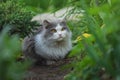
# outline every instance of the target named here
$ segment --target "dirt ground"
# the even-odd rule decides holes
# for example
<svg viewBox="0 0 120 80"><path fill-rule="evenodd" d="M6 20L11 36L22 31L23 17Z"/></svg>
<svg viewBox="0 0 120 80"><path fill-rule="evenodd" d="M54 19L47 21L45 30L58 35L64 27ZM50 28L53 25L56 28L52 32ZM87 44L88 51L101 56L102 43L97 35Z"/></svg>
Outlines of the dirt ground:
<svg viewBox="0 0 120 80"><path fill-rule="evenodd" d="M69 67L69 69L67 68L68 69L63 69L63 65L64 67L65 65L70 63L71 61L71 59L65 59L61 61L58 61L57 63L47 66L49 65L44 66L46 65L41 65L43 66L39 65L33 66L29 69L26 78L25 76L25 80L64 80L64 76L68 74L71 70Z"/></svg>

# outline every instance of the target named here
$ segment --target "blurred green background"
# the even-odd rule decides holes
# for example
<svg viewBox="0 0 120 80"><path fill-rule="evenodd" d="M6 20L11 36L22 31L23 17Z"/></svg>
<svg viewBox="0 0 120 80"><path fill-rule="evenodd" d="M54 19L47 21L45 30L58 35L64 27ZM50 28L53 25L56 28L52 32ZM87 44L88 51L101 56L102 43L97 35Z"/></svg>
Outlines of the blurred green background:
<svg viewBox="0 0 120 80"><path fill-rule="evenodd" d="M75 57L74 61L69 65L67 66L72 67L73 67L73 71L72 71L67 75L65 76L65 80L120 80L120 26L119 28L120 22L120 10L119 8L120 0L33 0L35 1L29 0L0 0L0 80L22 80L27 69L28 63L29 62L21 62L15 60L21 55L21 42L20 40L22 39L31 32L31 28L32 30L36 24L35 22L31 22L32 17L38 14L46 12L50 12L54 13L56 11L66 7L73 7L72 11L68 16L76 13L77 14L81 14L81 10L85 10L82 17L78 17L79 21L68 21L67 23L73 33L73 38L72 38L74 46L72 51L69 56L70 57Z"/></svg>

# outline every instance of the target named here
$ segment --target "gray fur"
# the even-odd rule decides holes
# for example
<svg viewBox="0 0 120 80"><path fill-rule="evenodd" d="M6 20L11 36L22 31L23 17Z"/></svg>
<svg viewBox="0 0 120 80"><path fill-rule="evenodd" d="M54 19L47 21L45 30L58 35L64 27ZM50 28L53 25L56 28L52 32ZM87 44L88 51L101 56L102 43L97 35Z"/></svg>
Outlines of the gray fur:
<svg viewBox="0 0 120 80"><path fill-rule="evenodd" d="M23 39L23 52L25 56L30 58L31 59L39 61L46 60L59 60L65 58L65 57L71 49L72 48L71 37L71 32L69 28L67 26L65 21L57 20L59 21L54 22L50 22L44 21L41 27L37 30L35 35L32 35L28 37L25 37L24 41ZM53 35L53 33L49 32L52 30L50 29L56 28L56 27L59 23L60 25L61 26L65 28L63 29L65 29L67 33L66 32L66 37L59 41L55 40L56 39L51 39L51 38Z"/></svg>

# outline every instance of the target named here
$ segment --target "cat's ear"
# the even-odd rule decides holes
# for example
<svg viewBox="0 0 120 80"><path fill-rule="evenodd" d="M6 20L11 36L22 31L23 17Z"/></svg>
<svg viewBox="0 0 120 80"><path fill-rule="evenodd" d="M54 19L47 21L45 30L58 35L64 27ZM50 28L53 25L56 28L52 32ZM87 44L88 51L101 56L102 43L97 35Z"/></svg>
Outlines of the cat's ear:
<svg viewBox="0 0 120 80"><path fill-rule="evenodd" d="M44 19L43 24L46 25L50 24L50 22L46 20L45 21Z"/></svg>
<svg viewBox="0 0 120 80"><path fill-rule="evenodd" d="M66 18L65 18L61 20L61 24L66 24Z"/></svg>
<svg viewBox="0 0 120 80"><path fill-rule="evenodd" d="M50 24L50 22L46 20L45 21L44 19L43 24L45 26L46 30Z"/></svg>

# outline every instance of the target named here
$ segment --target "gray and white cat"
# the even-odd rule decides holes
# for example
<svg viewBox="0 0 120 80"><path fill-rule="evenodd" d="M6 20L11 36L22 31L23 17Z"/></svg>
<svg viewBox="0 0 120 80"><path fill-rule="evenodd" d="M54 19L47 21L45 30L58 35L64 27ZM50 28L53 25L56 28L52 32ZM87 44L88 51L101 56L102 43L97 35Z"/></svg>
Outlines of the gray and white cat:
<svg viewBox="0 0 120 80"><path fill-rule="evenodd" d="M27 57L28 57L33 60L38 61L41 63L41 62L46 61L44 62L48 64L54 61L55 60L60 60L65 58L68 53L72 48L71 38L72 34L65 21L63 20L57 19L56 21L52 21L44 20L42 24L36 32L35 35L32 35L28 37L27 35L23 41L23 47L22 47L24 55Z"/></svg>

